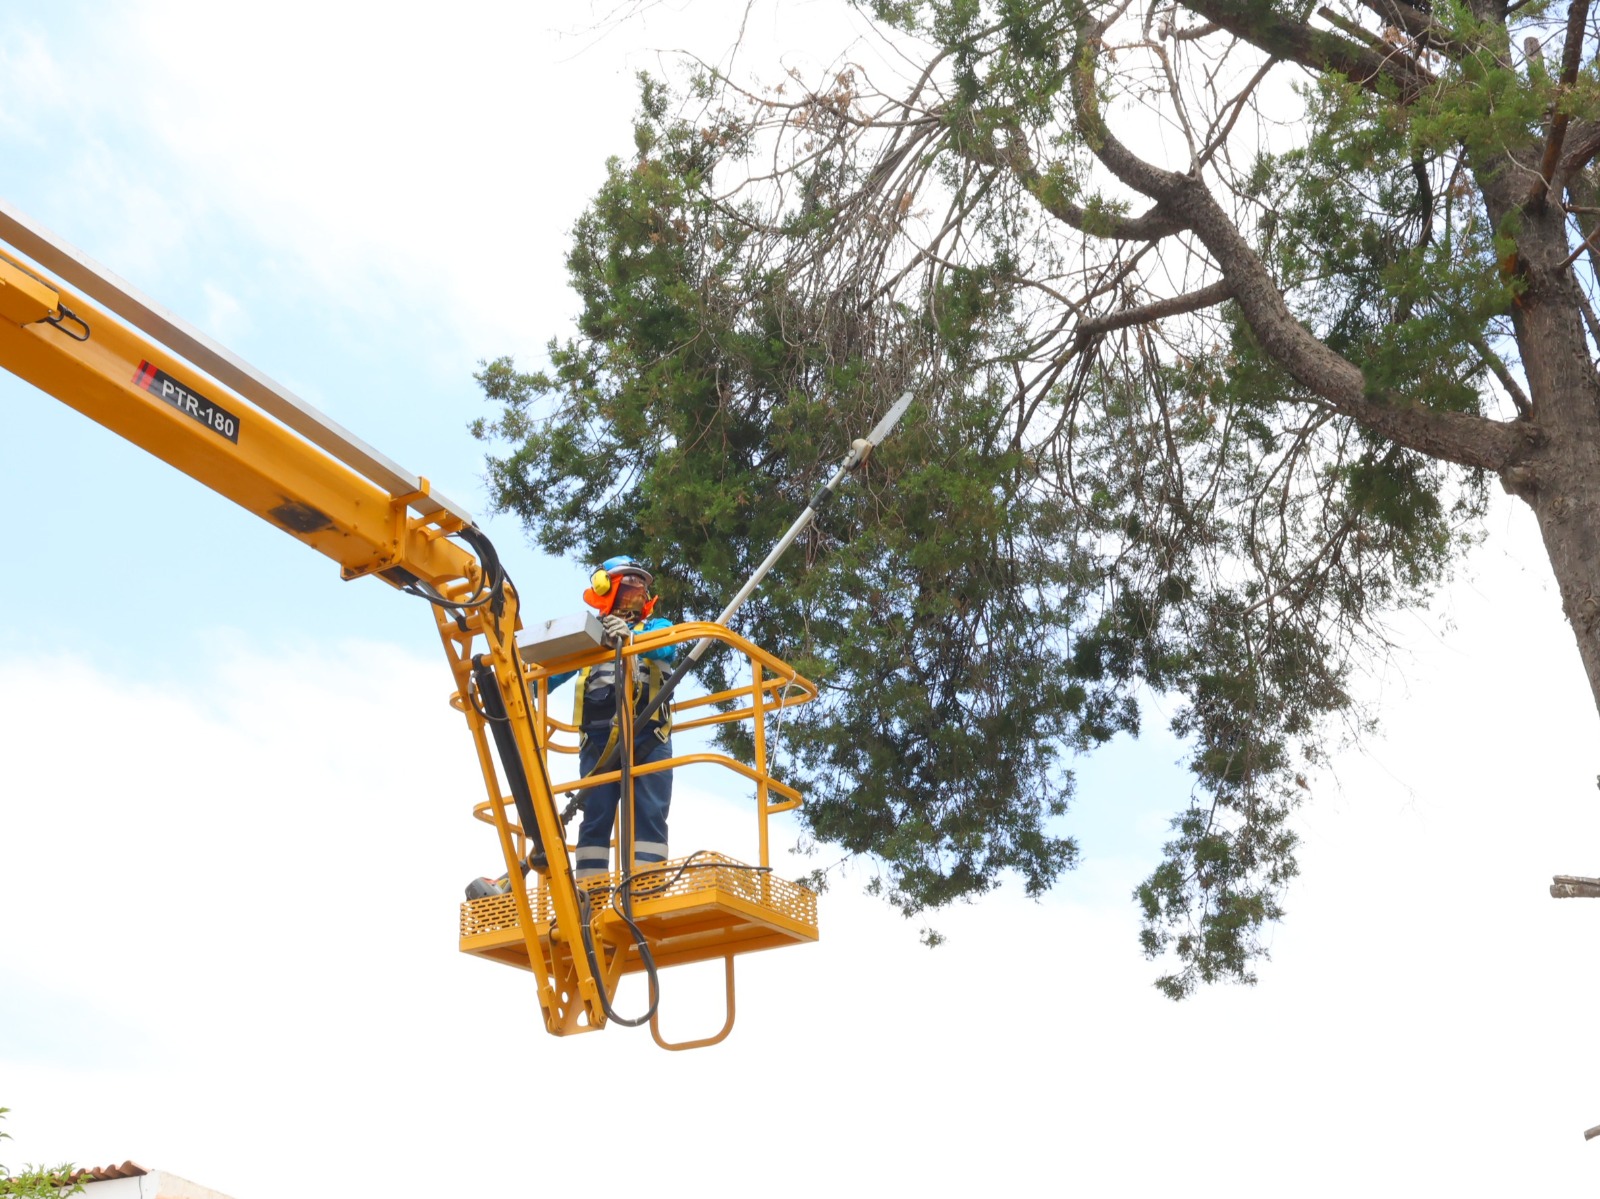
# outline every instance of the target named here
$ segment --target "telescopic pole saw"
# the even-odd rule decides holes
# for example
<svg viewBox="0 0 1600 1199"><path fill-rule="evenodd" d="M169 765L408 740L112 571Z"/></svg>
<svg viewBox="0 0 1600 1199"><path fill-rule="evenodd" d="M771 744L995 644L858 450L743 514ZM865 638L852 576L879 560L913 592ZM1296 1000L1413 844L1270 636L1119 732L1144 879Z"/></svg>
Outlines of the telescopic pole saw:
<svg viewBox="0 0 1600 1199"><path fill-rule="evenodd" d="M867 436L853 441L849 452L826 483L813 495L805 509L781 538L713 623L724 626L751 596L764 578L797 538L814 520L850 474L863 465L874 449L891 434L912 402L912 392L906 391L894 404ZM712 638L700 638L664 681L661 688L635 720L634 727L641 727L668 701L676 686L697 663L712 643ZM614 768L620 745L602 758L591 773L602 773Z"/></svg>

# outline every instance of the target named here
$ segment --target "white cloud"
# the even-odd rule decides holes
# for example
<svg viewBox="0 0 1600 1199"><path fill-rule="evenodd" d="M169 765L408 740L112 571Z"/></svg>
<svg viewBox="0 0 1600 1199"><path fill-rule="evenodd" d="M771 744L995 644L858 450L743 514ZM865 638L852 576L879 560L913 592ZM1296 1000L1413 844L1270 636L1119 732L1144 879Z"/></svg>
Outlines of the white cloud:
<svg viewBox="0 0 1600 1199"><path fill-rule="evenodd" d="M1460 639L1422 639L1387 740L1340 763L1340 790L1323 789L1301 818L1305 864L1258 988L1216 990L1178 1007L1157 998L1136 948L1128 891L1149 862L1106 858L1038 904L1009 892L938 918L949 944L928 952L909 924L844 883L824 899L822 944L742 960L738 1027L722 1048L669 1057L628 1029L557 1041L539 1031L530 979L454 953L454 902L466 877L493 864L493 838L466 815L480 788L460 718L443 705L444 668L382 645L349 643L333 655L229 655L158 686L131 684L73 659L0 667L0 717L12 772L0 825L9 863L0 885L11 987L0 1001L0 1081L28 1156L99 1161L134 1156L242 1196L270 1193L291 1173L306 1195L335 1194L349 1169L404 1162L382 1185L394 1194L436 1194L440 1176L469 1160L476 1194L584 1186L629 1136L649 1134L649 1169L672 1194L702 1187L707 1173L759 1176L776 1196L879 1185L939 1194L1051 1184L1113 1194L1342 1195L1356 1189L1494 1194L1574 1186L1593 1177L1595 1156L1577 1134L1600 1117L1586 1041L1600 966L1588 951L1600 910L1543 893L1552 872L1594 872L1600 821L1594 790L1595 717L1540 582L1508 570L1452 593ZM748 836L748 810L683 779L674 812L676 849ZM722 1019L717 972L665 976L667 1035L702 1036ZM47 1045L82 1040L92 1053L20 1053L44 1002L53 1005ZM1463 696L1537 695L1541 720L1508 721L1505 708Z"/></svg>
<svg viewBox="0 0 1600 1199"><path fill-rule="evenodd" d="M64 106L70 100L58 64L51 55L45 37L36 25L18 25L0 46L0 128L6 136L37 143L41 136L34 127L34 119L41 113Z"/></svg>
<svg viewBox="0 0 1600 1199"><path fill-rule="evenodd" d="M293 263L289 278L298 291L357 297L370 320L415 319L419 297L438 353L538 355L576 310L564 266L568 231L603 177L606 155L629 155L638 70L660 70L683 47L716 58L747 14L743 0L645 8L642 19L609 21L606 14L500 2L447 9L434 4L285 0L270 11L185 0L143 0L106 13L97 28L37 37L19 64L48 79L71 78L71 105L53 118L69 121L81 162L71 189L79 203L122 206L125 236L106 243L99 255L152 288L172 269L169 259L203 227L242 230ZM816 6L797 6L748 27L745 63L837 53L844 14L818 22Z"/></svg>

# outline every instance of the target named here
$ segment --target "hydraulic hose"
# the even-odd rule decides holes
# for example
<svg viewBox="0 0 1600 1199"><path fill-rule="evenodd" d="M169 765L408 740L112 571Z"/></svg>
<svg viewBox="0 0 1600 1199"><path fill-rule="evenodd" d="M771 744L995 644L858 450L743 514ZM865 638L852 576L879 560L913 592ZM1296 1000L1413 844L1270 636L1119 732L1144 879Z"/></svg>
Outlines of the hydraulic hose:
<svg viewBox="0 0 1600 1199"><path fill-rule="evenodd" d="M627 1027L639 1027L649 1022L658 1010L660 996L658 970L646 938L634 919L631 892L634 831L633 790L634 726L631 686L624 686L624 669L632 671L632 663L624 655L627 639L618 637L614 659L615 722L619 760L619 807L620 829L618 853L621 882L613 891L615 909L632 932L648 982L650 1002L645 1014L637 1018L626 1018L616 1014L606 993L590 920L584 919L581 934L584 948L607 1018Z"/></svg>
<svg viewBox="0 0 1600 1199"><path fill-rule="evenodd" d="M619 753L619 836L618 856L619 873L626 877L631 875L633 866L634 830L635 820L632 770L634 757L632 699L632 661L627 661L629 685L624 686L624 638L618 637L615 655L617 749ZM625 891L622 908L624 916L632 918L631 898L627 898Z"/></svg>

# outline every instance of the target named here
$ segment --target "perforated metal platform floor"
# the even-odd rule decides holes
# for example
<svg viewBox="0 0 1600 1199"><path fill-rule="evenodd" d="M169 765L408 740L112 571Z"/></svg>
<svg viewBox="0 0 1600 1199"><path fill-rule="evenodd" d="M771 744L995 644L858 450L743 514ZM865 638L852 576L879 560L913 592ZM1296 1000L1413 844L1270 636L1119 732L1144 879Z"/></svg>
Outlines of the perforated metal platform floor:
<svg viewBox="0 0 1600 1199"><path fill-rule="evenodd" d="M809 889L719 854L704 852L666 863L659 871L637 878L633 888L633 917L648 939L657 965L666 967L818 939L816 894ZM460 947L463 952L530 969L526 945L518 928L514 895L508 893L466 902L460 908ZM584 886L596 911L595 925L599 936L615 945L629 945L633 939L620 914L613 909L612 879L602 878ZM551 900L542 880L528 892L541 943L547 953L550 946ZM628 948L621 970L627 974L643 967L636 952Z"/></svg>

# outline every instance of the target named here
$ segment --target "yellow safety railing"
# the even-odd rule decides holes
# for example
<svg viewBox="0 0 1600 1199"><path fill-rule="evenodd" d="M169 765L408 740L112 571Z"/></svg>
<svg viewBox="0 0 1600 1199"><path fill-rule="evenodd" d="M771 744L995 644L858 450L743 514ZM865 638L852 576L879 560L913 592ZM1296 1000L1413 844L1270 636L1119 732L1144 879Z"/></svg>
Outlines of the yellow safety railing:
<svg viewBox="0 0 1600 1199"><path fill-rule="evenodd" d="M705 622L687 622L636 637L622 652L627 661L645 653L706 638L739 654L744 660L750 682L712 694L691 697L671 704L673 735L722 724L749 721L753 724L753 761L747 764L721 752L693 752L630 768L634 777L694 765L716 765L755 784L759 867L770 868L769 817L801 806L801 792L770 775L768 720L817 697L818 688L780 658L729 629ZM525 674L537 708L541 750L548 766L550 753L575 755L578 751L576 725L555 715L549 679L612 659L616 650L601 648L525 667ZM557 796L621 779L621 769L553 785ZM502 795L498 802L524 856L528 848L509 796ZM495 800L483 800L473 808L475 818L496 825ZM458 693L451 704L459 708L463 701ZM627 865L619 862L614 869L625 872Z"/></svg>

